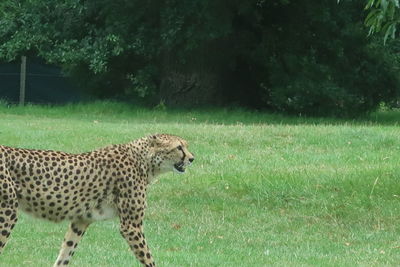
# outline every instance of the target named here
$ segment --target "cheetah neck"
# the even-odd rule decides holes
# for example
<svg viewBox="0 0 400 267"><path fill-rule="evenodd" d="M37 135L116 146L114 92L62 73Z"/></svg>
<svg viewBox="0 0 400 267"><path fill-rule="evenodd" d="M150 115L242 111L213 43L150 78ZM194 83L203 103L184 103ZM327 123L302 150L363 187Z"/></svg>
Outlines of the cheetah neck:
<svg viewBox="0 0 400 267"><path fill-rule="evenodd" d="M151 146L149 141L146 137L134 141L130 143L129 144L131 153L134 160L135 161L139 161L142 163L138 165L140 166L144 166L143 172L145 173L147 181L148 184L154 180L159 173L158 172L152 163L154 159L154 150Z"/></svg>

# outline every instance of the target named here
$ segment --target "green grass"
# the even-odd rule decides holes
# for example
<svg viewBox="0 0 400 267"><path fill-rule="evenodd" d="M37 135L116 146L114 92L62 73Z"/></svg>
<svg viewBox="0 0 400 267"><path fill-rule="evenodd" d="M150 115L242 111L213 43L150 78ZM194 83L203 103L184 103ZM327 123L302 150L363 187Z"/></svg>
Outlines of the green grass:
<svg viewBox="0 0 400 267"><path fill-rule="evenodd" d="M156 132L180 135L189 141L191 150L197 155L195 162L185 175L170 174L162 176L149 190L148 205L145 222L145 232L158 266L396 266L400 263L400 144L399 111L378 112L364 118L350 121L335 119L299 118L240 110L223 110L161 111L140 109L117 103L100 102L92 104L71 105L62 107L9 107L0 104L0 143L8 146L62 150L69 152L83 152L113 143L122 143ZM67 224L53 224L20 214L20 219L0 260L0 266L51 266L57 255ZM72 261L71 266L139 266L118 231L118 220L111 220L91 225Z"/></svg>

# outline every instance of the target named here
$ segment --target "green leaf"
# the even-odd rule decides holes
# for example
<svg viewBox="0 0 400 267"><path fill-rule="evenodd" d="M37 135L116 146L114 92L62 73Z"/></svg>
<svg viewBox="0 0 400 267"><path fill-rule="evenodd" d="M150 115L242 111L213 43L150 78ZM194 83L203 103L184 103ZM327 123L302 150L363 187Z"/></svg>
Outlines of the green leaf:
<svg viewBox="0 0 400 267"><path fill-rule="evenodd" d="M368 9L372 8L375 2L375 0L369 0L365 7L365 10Z"/></svg>
<svg viewBox="0 0 400 267"><path fill-rule="evenodd" d="M386 44L387 38L390 36L388 35L392 35L392 30L394 27L393 23L389 22L390 23L386 23L382 28L383 33L384 31L384 44Z"/></svg>

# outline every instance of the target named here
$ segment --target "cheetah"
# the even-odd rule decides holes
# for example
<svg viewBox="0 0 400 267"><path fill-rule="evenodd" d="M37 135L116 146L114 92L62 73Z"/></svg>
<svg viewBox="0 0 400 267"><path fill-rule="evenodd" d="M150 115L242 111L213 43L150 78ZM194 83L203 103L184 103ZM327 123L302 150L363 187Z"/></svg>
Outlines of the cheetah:
<svg viewBox="0 0 400 267"><path fill-rule="evenodd" d="M74 154L55 151L22 149L4 146L0 146L0 255L17 221L17 212L18 208L36 217L56 222L67 220L70 224L54 266L68 265L79 242L90 224L94 222L119 217L120 225L120 232L136 257L145 267L156 266L143 233L143 220L146 203L146 191L149 184L154 178L163 173L174 170L180 173L185 172L186 167L193 162L194 156L188 149L188 145L185 140L177 136L166 134L155 134L138 139L126 144L113 145L86 153Z"/></svg>

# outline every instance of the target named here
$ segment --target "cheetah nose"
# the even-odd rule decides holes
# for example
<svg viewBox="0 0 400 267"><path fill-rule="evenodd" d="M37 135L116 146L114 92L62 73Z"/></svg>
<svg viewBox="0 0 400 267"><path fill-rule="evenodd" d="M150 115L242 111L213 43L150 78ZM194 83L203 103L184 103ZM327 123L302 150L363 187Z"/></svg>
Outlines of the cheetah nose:
<svg viewBox="0 0 400 267"><path fill-rule="evenodd" d="M188 159L191 164L194 160L194 158L190 158Z"/></svg>

